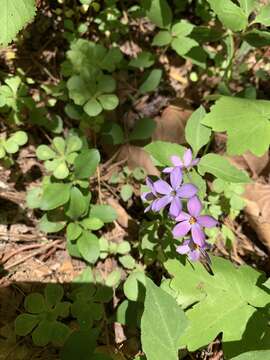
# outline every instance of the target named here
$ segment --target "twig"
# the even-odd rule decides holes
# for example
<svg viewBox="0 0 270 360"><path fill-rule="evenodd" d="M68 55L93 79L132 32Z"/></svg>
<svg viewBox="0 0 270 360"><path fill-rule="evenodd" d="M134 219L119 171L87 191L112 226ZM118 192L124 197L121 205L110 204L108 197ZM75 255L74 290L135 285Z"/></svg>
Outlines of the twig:
<svg viewBox="0 0 270 360"><path fill-rule="evenodd" d="M14 256L24 251L30 250L33 249L42 247L45 244L30 244L32 245L27 245L15 250L8 255L3 257L3 259L1 261L2 264L6 263L6 262Z"/></svg>

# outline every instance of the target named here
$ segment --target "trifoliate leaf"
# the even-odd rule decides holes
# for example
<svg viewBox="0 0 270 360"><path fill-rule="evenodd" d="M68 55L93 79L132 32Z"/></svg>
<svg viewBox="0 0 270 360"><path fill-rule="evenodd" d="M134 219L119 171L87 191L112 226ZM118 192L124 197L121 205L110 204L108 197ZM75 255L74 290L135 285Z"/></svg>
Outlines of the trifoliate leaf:
<svg viewBox="0 0 270 360"><path fill-rule="evenodd" d="M36 155L39 160L47 160L52 159L57 156L56 154L49 146L45 145L40 145L36 150Z"/></svg>
<svg viewBox="0 0 270 360"><path fill-rule="evenodd" d="M198 44L195 40L187 37L183 37L179 36L176 38L174 38L171 44L171 47L176 51L178 55L182 56L187 54L192 48L197 46Z"/></svg>
<svg viewBox="0 0 270 360"><path fill-rule="evenodd" d="M36 9L35 0L19 0L21 1L13 0L1 0L0 22L1 26L0 39L0 45L7 46L16 36L19 31L28 23L32 20L35 15Z"/></svg>
<svg viewBox="0 0 270 360"><path fill-rule="evenodd" d="M260 278L262 274L250 267L245 265L237 269L230 261L216 257L211 257L212 263L211 267L214 275L209 274L202 264L198 263L191 264L187 263L184 265L176 260L169 260L165 265L166 269L173 278L171 282L171 288L179 294L177 300L186 307L193 304L193 307L186 312L187 316L190 321L185 333L181 338L182 346L187 346L190 351L194 351L214 340L219 333L223 332L223 344L229 342L240 340L244 333L248 322L251 317L256 311L256 307L263 307L270 302L270 295L258 286L265 280Z"/></svg>
<svg viewBox="0 0 270 360"><path fill-rule="evenodd" d="M91 117L93 117L99 115L102 111L102 107L99 101L98 102L95 98L91 98L84 106L83 108L86 113Z"/></svg>
<svg viewBox="0 0 270 360"><path fill-rule="evenodd" d="M154 46L162 46L169 45L172 40L172 37L169 31L165 31L165 30L157 33L154 38L152 44Z"/></svg>
<svg viewBox="0 0 270 360"><path fill-rule="evenodd" d="M141 322L141 334L142 348L147 357L148 360L158 360L163 359L170 360L174 360L178 359L178 353L180 342L180 338L183 334L188 324L184 311L178 306L174 298L163 290L155 285L148 277L146 280L146 294L144 306L144 310Z"/></svg>
<svg viewBox="0 0 270 360"><path fill-rule="evenodd" d="M228 135L227 149L229 154L240 155L249 150L257 156L263 155L268 149L270 142L270 101L262 100L253 100L234 97L221 97L211 108L210 114L209 112L202 121L202 124L209 126L215 131L226 131Z"/></svg>
<svg viewBox="0 0 270 360"><path fill-rule="evenodd" d="M160 69L153 69L147 76L144 82L143 82L139 88L139 92L143 94L149 92L156 90L160 82L162 75L162 70Z"/></svg>

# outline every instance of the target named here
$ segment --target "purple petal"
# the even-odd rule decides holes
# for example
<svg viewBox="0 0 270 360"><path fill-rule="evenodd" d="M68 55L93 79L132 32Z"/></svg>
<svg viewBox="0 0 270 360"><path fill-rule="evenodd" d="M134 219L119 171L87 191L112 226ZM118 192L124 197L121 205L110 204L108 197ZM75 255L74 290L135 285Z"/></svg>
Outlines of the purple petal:
<svg viewBox="0 0 270 360"><path fill-rule="evenodd" d="M171 187L166 181L159 179L161 180L159 180L154 183L154 187L157 192L161 194L166 195L170 194L173 189Z"/></svg>
<svg viewBox="0 0 270 360"><path fill-rule="evenodd" d="M182 181L182 172L180 167L176 167L171 171L170 176L170 180L172 188L175 190L179 187Z"/></svg>
<svg viewBox="0 0 270 360"><path fill-rule="evenodd" d="M168 196L163 196L163 197L154 201L152 205L152 210L156 212L160 211L162 209L170 203L172 199L171 196L167 195Z"/></svg>
<svg viewBox="0 0 270 360"><path fill-rule="evenodd" d="M192 216L196 218L198 217L202 209L202 204L197 196L195 196L188 200L187 207L190 214Z"/></svg>
<svg viewBox="0 0 270 360"><path fill-rule="evenodd" d="M154 195L156 195L156 192L154 187L154 183L148 176L146 179L146 184Z"/></svg>
<svg viewBox="0 0 270 360"><path fill-rule="evenodd" d="M141 199L144 201L150 201L154 199L155 199L154 194L151 192L144 192L143 194L142 192Z"/></svg>
<svg viewBox="0 0 270 360"><path fill-rule="evenodd" d="M172 231L174 237L176 238L185 236L190 230L191 229L191 225L190 225L189 221L185 221L181 222L174 227Z"/></svg>
<svg viewBox="0 0 270 360"><path fill-rule="evenodd" d="M167 167L163 169L162 172L165 173L169 173L175 168L171 167Z"/></svg>
<svg viewBox="0 0 270 360"><path fill-rule="evenodd" d="M201 227L198 223L196 223L191 226L191 230L192 238L194 242L195 243L200 246L204 246L205 242L205 235Z"/></svg>
<svg viewBox="0 0 270 360"><path fill-rule="evenodd" d="M180 213L182 209L182 204L179 198L175 197L174 197L172 201L170 206L169 213L173 218L176 218Z"/></svg>
<svg viewBox="0 0 270 360"><path fill-rule="evenodd" d="M179 196L181 198L190 198L194 196L197 192L198 190L196 186L192 184L183 184L177 191L177 196Z"/></svg>
<svg viewBox="0 0 270 360"><path fill-rule="evenodd" d="M182 161L178 156L174 155L172 156L170 157L172 158L170 158L173 165L176 166L182 167L183 166L183 162Z"/></svg>
<svg viewBox="0 0 270 360"><path fill-rule="evenodd" d="M191 166L196 166L199 162L200 160L201 159L197 158L193 160L192 159Z"/></svg>
<svg viewBox="0 0 270 360"><path fill-rule="evenodd" d="M192 159L192 151L189 149L188 148L184 154L183 159L183 160L185 167L189 167L191 165Z"/></svg>
<svg viewBox="0 0 270 360"><path fill-rule="evenodd" d="M183 211L176 217L178 218L174 219L178 222L184 221L186 220L190 221L189 220L191 216L187 213Z"/></svg>
<svg viewBox="0 0 270 360"><path fill-rule="evenodd" d="M198 223L202 226L204 227L209 228L215 227L218 223L213 217L205 215L201 215L203 216L198 216L197 219Z"/></svg>
<svg viewBox="0 0 270 360"><path fill-rule="evenodd" d="M188 255L188 257L191 261L195 261L194 262L199 260L200 256L200 251L197 249L193 250L191 250Z"/></svg>
<svg viewBox="0 0 270 360"><path fill-rule="evenodd" d="M189 243L190 245L190 240L185 240L182 245L181 245L176 248L176 251L180 254L186 254L190 252L191 251L190 247Z"/></svg>

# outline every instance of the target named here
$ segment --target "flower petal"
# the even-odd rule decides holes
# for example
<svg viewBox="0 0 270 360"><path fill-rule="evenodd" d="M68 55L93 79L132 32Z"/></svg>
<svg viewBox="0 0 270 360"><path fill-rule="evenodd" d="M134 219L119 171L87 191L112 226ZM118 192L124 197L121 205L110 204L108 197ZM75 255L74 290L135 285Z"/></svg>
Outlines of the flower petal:
<svg viewBox="0 0 270 360"><path fill-rule="evenodd" d="M172 190L171 186L165 181L160 179L161 180L158 180L154 183L154 187L155 191L156 191L161 194L166 195L170 194Z"/></svg>
<svg viewBox="0 0 270 360"><path fill-rule="evenodd" d="M211 216L205 215L201 215L203 216L198 216L197 219L198 223L202 226L207 228L211 228L217 226L218 222Z"/></svg>
<svg viewBox="0 0 270 360"><path fill-rule="evenodd" d="M170 159L173 165L176 166L182 167L183 166L183 162L182 161L178 156L174 155L170 157Z"/></svg>
<svg viewBox="0 0 270 360"><path fill-rule="evenodd" d="M162 172L165 173L169 173L175 168L171 167L167 167L163 169Z"/></svg>
<svg viewBox="0 0 270 360"><path fill-rule="evenodd" d="M189 167L191 165L192 159L192 153L191 149L187 149L185 153L184 152L183 160L185 167Z"/></svg>
<svg viewBox="0 0 270 360"><path fill-rule="evenodd" d="M174 190L178 190L177 189L180 185L182 181L182 172L180 167L176 167L171 171L170 175L170 179L171 185Z"/></svg>
<svg viewBox="0 0 270 360"><path fill-rule="evenodd" d="M148 176L146 179L146 184L153 194L156 195L156 192L154 187L154 183Z"/></svg>
<svg viewBox="0 0 270 360"><path fill-rule="evenodd" d="M144 201L150 201L155 199L155 197L153 193L151 192L144 192L143 194L142 192L141 199Z"/></svg>
<svg viewBox="0 0 270 360"><path fill-rule="evenodd" d="M185 221L181 222L174 227L172 231L173 236L176 238L185 236L190 230L191 229L191 225L190 225L189 221Z"/></svg>
<svg viewBox="0 0 270 360"><path fill-rule="evenodd" d="M185 240L182 245L178 246L176 249L176 251L180 254L186 254L190 252L191 250L189 245L190 241L191 240Z"/></svg>
<svg viewBox="0 0 270 360"><path fill-rule="evenodd" d="M189 220L191 216L187 213L183 211L176 217L178 218L174 219L178 222L185 221L185 220Z"/></svg>
<svg viewBox="0 0 270 360"><path fill-rule="evenodd" d="M188 253L188 257L191 261L195 261L194 262L199 260L200 256L201 255L199 250L197 249L196 250L192 250Z"/></svg>
<svg viewBox="0 0 270 360"><path fill-rule="evenodd" d="M196 223L191 226L191 230L192 238L194 242L195 243L200 246L204 246L205 242L205 235L201 227L198 223Z"/></svg>
<svg viewBox="0 0 270 360"><path fill-rule="evenodd" d="M174 218L176 218L180 213L182 209L182 204L179 198L175 197L172 198L174 199L172 199L169 211L169 214Z"/></svg>
<svg viewBox="0 0 270 360"><path fill-rule="evenodd" d="M197 196L193 196L195 197L190 198L187 203L187 207L190 214L192 216L196 218L198 217L202 209L202 204L198 197Z"/></svg>
<svg viewBox="0 0 270 360"><path fill-rule="evenodd" d="M168 196L163 196L163 197L154 201L152 205L152 210L156 212L160 211L162 209L170 203L172 199L171 196L167 195Z"/></svg>
<svg viewBox="0 0 270 360"><path fill-rule="evenodd" d="M199 163L200 159L199 158L195 158L193 161L192 159L191 166L195 166Z"/></svg>
<svg viewBox="0 0 270 360"><path fill-rule="evenodd" d="M177 196L179 196L181 198L190 198L194 196L197 192L198 190L196 186L192 184L183 184L177 191Z"/></svg>

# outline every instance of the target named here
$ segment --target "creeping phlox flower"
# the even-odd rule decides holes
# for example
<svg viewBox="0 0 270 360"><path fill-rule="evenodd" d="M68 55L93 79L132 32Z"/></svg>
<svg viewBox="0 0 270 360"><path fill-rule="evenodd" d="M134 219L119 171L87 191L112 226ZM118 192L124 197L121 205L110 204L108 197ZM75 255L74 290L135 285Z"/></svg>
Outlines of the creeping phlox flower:
<svg viewBox="0 0 270 360"><path fill-rule="evenodd" d="M192 159L192 154L191 150L187 150L183 157L183 161L177 156L172 156L171 160L175 167L164 168L163 173L170 175L167 181L160 179L153 181L149 178L146 179L146 183L149 189L149 191L142 194L142 201L152 201L145 210L146 212L151 210L157 212L165 208L169 205L169 214L171 218L177 222L172 231L174 238L178 239L190 234L190 237L177 247L176 251L181 254L187 254L188 258L193 261L199 260L202 254L207 260L209 258L206 252L208 246L205 240L204 228L210 228L215 227L218 223L213 217L206 215L200 215L203 207L201 202L196 194L198 190L194 184L188 183L183 183L183 172L184 167L187 171L192 167L198 165L199 159ZM183 200L187 198L187 212L183 210Z"/></svg>

